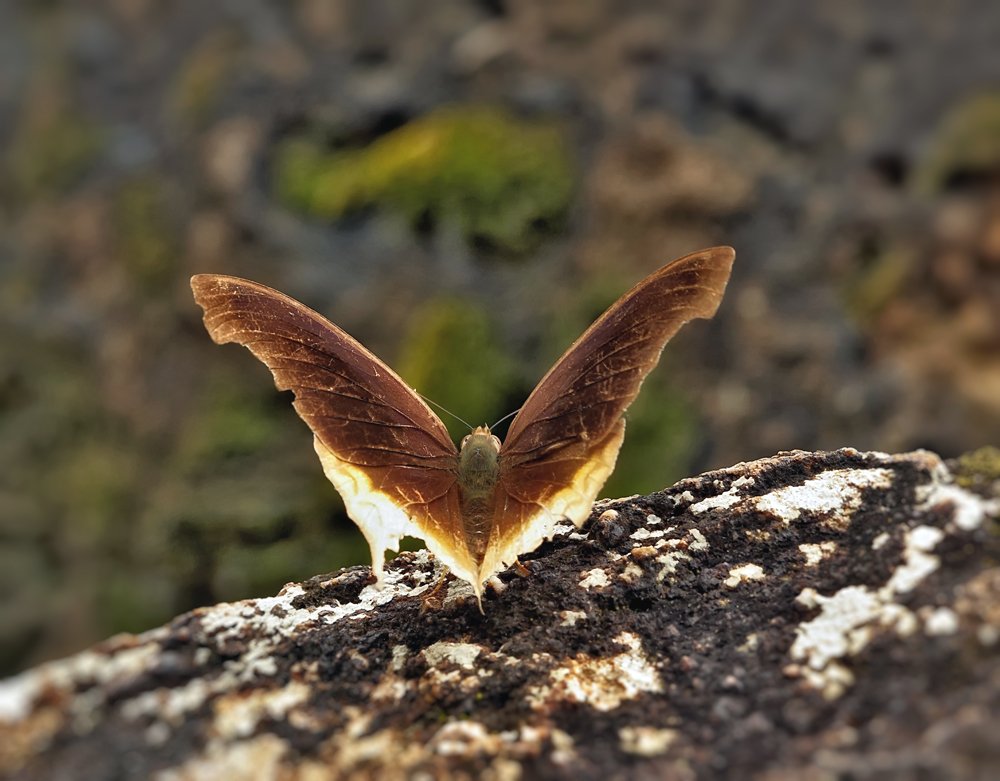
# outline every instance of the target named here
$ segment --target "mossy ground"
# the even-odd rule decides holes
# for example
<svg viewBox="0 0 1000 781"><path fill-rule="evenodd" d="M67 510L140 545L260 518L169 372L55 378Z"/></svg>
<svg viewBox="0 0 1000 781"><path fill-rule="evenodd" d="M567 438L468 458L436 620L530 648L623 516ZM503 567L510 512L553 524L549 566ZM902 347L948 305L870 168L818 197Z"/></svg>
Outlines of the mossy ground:
<svg viewBox="0 0 1000 781"><path fill-rule="evenodd" d="M274 172L278 196L289 206L314 217L334 220L367 207L384 207L404 215L413 225L429 222L456 226L467 238L515 254L534 248L545 228L554 225L566 215L572 194L574 176L567 138L554 125L522 120L494 108L457 106L437 110L388 133L360 149L345 148L332 151L306 138L289 139L277 152Z"/></svg>

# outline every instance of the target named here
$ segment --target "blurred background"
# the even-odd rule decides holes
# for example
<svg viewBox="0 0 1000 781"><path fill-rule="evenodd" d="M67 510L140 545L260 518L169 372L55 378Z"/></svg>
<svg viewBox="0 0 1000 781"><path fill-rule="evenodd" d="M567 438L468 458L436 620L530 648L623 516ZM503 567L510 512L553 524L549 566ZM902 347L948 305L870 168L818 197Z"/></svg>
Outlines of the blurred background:
<svg viewBox="0 0 1000 781"><path fill-rule="evenodd" d="M691 325L672 343L629 416L629 437L606 496L653 491L689 474L794 448L933 449L949 458L1000 441L1000 12L995 0L824 4L629 0L321 0L214 2L0 2L0 675L81 648L114 632L150 628L195 605L273 593L283 584L369 558L312 452L310 434L249 352L209 341L187 283L193 272L236 273L277 287L332 317L432 398L476 425L515 409L555 358L619 294L665 261L720 242L737 249L734 277L717 319Z"/></svg>

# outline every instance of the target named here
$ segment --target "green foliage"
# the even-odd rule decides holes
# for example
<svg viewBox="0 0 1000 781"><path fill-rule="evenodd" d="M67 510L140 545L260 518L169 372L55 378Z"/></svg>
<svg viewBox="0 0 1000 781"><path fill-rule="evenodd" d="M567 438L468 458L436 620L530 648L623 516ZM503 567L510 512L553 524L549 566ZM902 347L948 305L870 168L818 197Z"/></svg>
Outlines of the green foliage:
<svg viewBox="0 0 1000 781"><path fill-rule="evenodd" d="M481 309L467 302L451 299L439 299L430 302L417 312L402 348L399 364L400 374L423 394L475 425L490 423L504 413L502 406L514 383L513 367L494 337L487 317ZM466 426L445 415L441 415L453 437L459 439L469 432Z"/></svg>
<svg viewBox="0 0 1000 781"><path fill-rule="evenodd" d="M956 174L1000 173L1000 92L989 92L965 100L948 113L934 138L922 165L917 171L916 184L921 191L931 193L938 191Z"/></svg>
<svg viewBox="0 0 1000 781"><path fill-rule="evenodd" d="M537 243L539 226L558 221L568 209L573 187L573 170L564 136L555 127L518 120L499 110L479 107L452 107L439 110L387 134L362 149L329 151L306 139L291 139L279 149L275 168L278 198L297 210L320 218L335 219L367 206L385 206L416 222L426 217L457 227L470 239L481 240L508 252L525 252Z"/></svg>

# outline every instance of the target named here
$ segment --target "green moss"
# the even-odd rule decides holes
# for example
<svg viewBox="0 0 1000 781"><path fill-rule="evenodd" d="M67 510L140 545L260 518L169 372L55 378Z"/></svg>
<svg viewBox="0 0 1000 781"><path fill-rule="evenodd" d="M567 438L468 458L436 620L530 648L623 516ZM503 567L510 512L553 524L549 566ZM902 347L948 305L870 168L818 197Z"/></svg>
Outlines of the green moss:
<svg viewBox="0 0 1000 781"><path fill-rule="evenodd" d="M941 190L955 175L1000 173L1000 92L990 92L970 98L959 104L946 115L930 146L929 150L917 172L915 181L919 191L931 193Z"/></svg>
<svg viewBox="0 0 1000 781"><path fill-rule="evenodd" d="M439 110L379 138L364 149L330 152L305 139L292 139L279 149L275 177L278 197L293 208L316 217L335 219L367 206L384 206L401 213L415 223L428 217L434 221L457 226L469 239L481 241L510 252L523 252L536 244L541 226L561 220L569 205L573 187L573 170L564 136L555 127L518 120L499 110L479 107L452 107Z"/></svg>
<svg viewBox="0 0 1000 781"><path fill-rule="evenodd" d="M466 302L450 299L439 299L429 303L417 312L402 348L399 362L400 374L423 394L475 425L491 422L505 412L502 407L514 383L513 367L494 337L485 313L479 308ZM467 427L445 415L441 415L453 437L459 439L469 432Z"/></svg>
<svg viewBox="0 0 1000 781"><path fill-rule="evenodd" d="M974 451L964 454L957 459L956 482L960 485L967 488L985 485L1000 480L1000 448L993 446L985 446Z"/></svg>
<svg viewBox="0 0 1000 781"><path fill-rule="evenodd" d="M161 181L151 174L127 181L119 189L114 200L114 223L117 251L120 261L127 269L138 289L148 294L164 291L175 270L178 253L174 230L168 218L168 198Z"/></svg>

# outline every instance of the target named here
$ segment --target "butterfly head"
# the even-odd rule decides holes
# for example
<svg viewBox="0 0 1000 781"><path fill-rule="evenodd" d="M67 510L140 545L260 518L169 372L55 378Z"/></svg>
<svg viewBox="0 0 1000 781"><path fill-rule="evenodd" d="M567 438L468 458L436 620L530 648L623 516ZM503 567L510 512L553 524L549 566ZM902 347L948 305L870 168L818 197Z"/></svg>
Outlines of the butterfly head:
<svg viewBox="0 0 1000 781"><path fill-rule="evenodd" d="M491 447L498 452L501 445L499 438L492 434L489 426L476 426L471 433L463 438L461 444L461 450L465 450L469 446L478 448L483 447Z"/></svg>
<svg viewBox="0 0 1000 781"><path fill-rule="evenodd" d="M498 474L498 458L501 443L499 439L491 433L487 426L481 426L476 428L462 440L459 459L460 484L465 495L468 496L491 492Z"/></svg>

